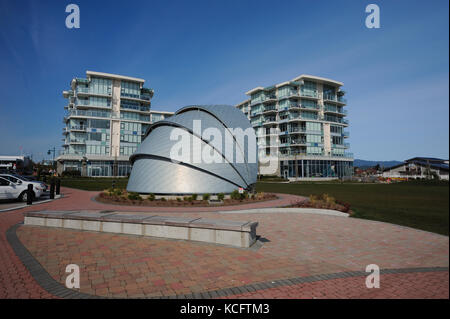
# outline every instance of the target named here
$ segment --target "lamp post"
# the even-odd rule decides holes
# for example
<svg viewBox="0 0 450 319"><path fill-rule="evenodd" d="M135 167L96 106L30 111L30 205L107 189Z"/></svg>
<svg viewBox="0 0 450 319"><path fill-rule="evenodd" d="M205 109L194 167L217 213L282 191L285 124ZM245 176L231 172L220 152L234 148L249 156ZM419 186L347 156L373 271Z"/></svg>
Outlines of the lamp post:
<svg viewBox="0 0 450 319"><path fill-rule="evenodd" d="M48 150L47 153L49 156L52 152L53 153L52 164L52 165L55 170L55 157L56 149L54 146L53 149Z"/></svg>

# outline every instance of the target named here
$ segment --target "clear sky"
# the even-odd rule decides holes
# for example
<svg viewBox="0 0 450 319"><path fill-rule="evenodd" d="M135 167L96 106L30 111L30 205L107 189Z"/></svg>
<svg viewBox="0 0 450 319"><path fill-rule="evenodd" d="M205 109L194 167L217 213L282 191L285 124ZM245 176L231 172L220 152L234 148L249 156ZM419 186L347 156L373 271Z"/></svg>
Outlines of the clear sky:
<svg viewBox="0 0 450 319"><path fill-rule="evenodd" d="M344 82L344 89L347 93L351 150L357 158L371 160L402 160L416 156L449 157L449 0L417 1L342 0L304 1L189 0L181 1L77 1L0 0L0 155L32 154L34 159L51 158L45 153L52 147L61 148L65 99L61 91L68 90L72 77L84 77L87 70L127 75L146 79L146 86L155 89L152 109L174 111L183 106L193 104L235 104L244 100L246 91L257 86L266 86L292 79L302 73L332 78ZM379 4L381 12L381 29L365 28L365 6L371 3ZM67 29L65 8L70 2L79 5L81 13L81 29Z"/></svg>

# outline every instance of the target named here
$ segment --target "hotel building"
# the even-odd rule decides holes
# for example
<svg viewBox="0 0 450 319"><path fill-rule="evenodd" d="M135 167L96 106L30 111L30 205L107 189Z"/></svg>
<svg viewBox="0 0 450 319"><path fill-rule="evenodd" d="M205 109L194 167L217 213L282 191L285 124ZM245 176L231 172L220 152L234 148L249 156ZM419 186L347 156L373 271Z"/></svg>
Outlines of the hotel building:
<svg viewBox="0 0 450 319"><path fill-rule="evenodd" d="M63 92L63 97L69 101L65 107L67 112L63 120L65 126L63 130L63 150L57 158L57 169L59 173L70 170L79 170L82 176L127 176L131 171L129 157L141 142L150 124L163 119L172 115L172 112L155 111L151 110L151 100L154 93L152 89L144 87L145 80L138 78L90 71L86 71L86 78L74 78L71 82L71 89Z"/></svg>
<svg viewBox="0 0 450 319"><path fill-rule="evenodd" d="M345 92L341 90L343 83L334 80L308 75L302 75L289 81L267 87L257 87L247 92L249 98L236 106L247 116L256 132L260 163L259 168L259 174L266 175L276 175L291 179L320 178L339 178L352 175L353 167L353 155L347 152L350 144L345 141L349 137L346 105ZM268 160L272 162L271 166L262 164Z"/></svg>

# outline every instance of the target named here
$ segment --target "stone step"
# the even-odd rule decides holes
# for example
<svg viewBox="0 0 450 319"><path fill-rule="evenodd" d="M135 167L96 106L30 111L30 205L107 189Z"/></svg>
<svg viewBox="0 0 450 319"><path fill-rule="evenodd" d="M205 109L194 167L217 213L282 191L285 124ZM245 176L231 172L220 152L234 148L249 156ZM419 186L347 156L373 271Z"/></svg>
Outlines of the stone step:
<svg viewBox="0 0 450 319"><path fill-rule="evenodd" d="M247 248L254 244L256 240L256 232L257 222L245 221L235 221L204 218L193 218L150 215L128 214L118 212L86 211L37 211L25 213L25 225L29 225L51 227L124 234L197 241Z"/></svg>

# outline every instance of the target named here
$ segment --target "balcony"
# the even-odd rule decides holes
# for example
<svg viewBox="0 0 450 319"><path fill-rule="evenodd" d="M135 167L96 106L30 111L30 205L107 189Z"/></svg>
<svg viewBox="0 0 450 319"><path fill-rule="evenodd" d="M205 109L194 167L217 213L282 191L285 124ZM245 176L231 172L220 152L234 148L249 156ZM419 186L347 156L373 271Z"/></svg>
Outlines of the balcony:
<svg viewBox="0 0 450 319"><path fill-rule="evenodd" d="M346 116L348 113L348 111L344 109L339 110L338 108L329 107L325 107L324 112L327 113L331 113L339 115Z"/></svg>
<svg viewBox="0 0 450 319"><path fill-rule="evenodd" d="M70 139L69 142L71 144L76 144L80 145L81 144L85 144L86 140L84 139Z"/></svg>
<svg viewBox="0 0 450 319"><path fill-rule="evenodd" d="M350 124L348 123L350 122L346 119L342 118L332 118L326 117L325 116L324 121L335 123L338 123L346 125Z"/></svg>
<svg viewBox="0 0 450 319"><path fill-rule="evenodd" d="M254 127L261 126L263 123L263 121L253 121L255 122L251 122L252 126Z"/></svg>
<svg viewBox="0 0 450 319"><path fill-rule="evenodd" d="M262 98L262 102L265 103L275 102L277 99L275 95L268 95L270 96L266 96Z"/></svg>
<svg viewBox="0 0 450 319"><path fill-rule="evenodd" d="M289 134L301 134L306 133L306 128L293 128L295 129L290 129L288 130Z"/></svg>
<svg viewBox="0 0 450 319"><path fill-rule="evenodd" d="M307 91L301 90L300 93L300 97L311 98L317 99L318 97L318 92L317 90L311 91Z"/></svg>
<svg viewBox="0 0 450 319"><path fill-rule="evenodd" d="M84 126L80 126L72 125L74 126L70 126L69 130L72 131L76 131L85 132L86 130L86 126L82 125Z"/></svg>
<svg viewBox="0 0 450 319"><path fill-rule="evenodd" d="M315 111L319 111L319 106L317 105L313 106L301 104L299 104L298 107L304 110Z"/></svg>
<svg viewBox="0 0 450 319"><path fill-rule="evenodd" d="M76 107L79 109L89 109L93 108L104 109L111 109L111 104L109 103L106 104L108 105L98 105L91 103L88 99L87 101L83 100L78 100L76 104Z"/></svg>
<svg viewBox="0 0 450 319"><path fill-rule="evenodd" d="M135 94L121 93L121 98L133 100L142 100L150 103L151 97L150 95L142 95Z"/></svg>
<svg viewBox="0 0 450 319"><path fill-rule="evenodd" d="M97 92L93 90L90 88L77 87L76 92L81 95L94 95L107 96L111 96L111 88L108 88L107 92Z"/></svg>
<svg viewBox="0 0 450 319"><path fill-rule="evenodd" d="M267 118L266 120L265 118L263 125L272 125L277 124L277 119L275 118Z"/></svg>
<svg viewBox="0 0 450 319"><path fill-rule="evenodd" d="M306 145L306 141L304 140L291 140L291 146L304 146Z"/></svg>
<svg viewBox="0 0 450 319"><path fill-rule="evenodd" d="M343 131L342 136L347 138L348 137L350 136L350 133L347 131Z"/></svg>
<svg viewBox="0 0 450 319"><path fill-rule="evenodd" d="M266 106L265 108L264 106L263 113L273 113L277 112L277 110L276 106Z"/></svg>
<svg viewBox="0 0 450 319"><path fill-rule="evenodd" d="M282 95L279 95L279 98L280 100L293 97L300 97L300 96L297 91L290 91Z"/></svg>
<svg viewBox="0 0 450 319"><path fill-rule="evenodd" d="M341 144L332 144L332 148L349 148L350 146L350 144L348 143L343 143Z"/></svg>
<svg viewBox="0 0 450 319"><path fill-rule="evenodd" d="M323 100L328 102L332 102L342 104L347 104L347 100L343 97L341 96L337 96L334 94L324 94L323 96Z"/></svg>
<svg viewBox="0 0 450 319"><path fill-rule="evenodd" d="M135 112L150 112L150 106L133 106L133 107L129 105L122 105L121 103L120 108L120 109L124 111Z"/></svg>
<svg viewBox="0 0 450 319"><path fill-rule="evenodd" d="M76 117L96 117L107 118L111 118L111 113L109 112L95 111L75 110L70 110L65 118Z"/></svg>
<svg viewBox="0 0 450 319"><path fill-rule="evenodd" d="M256 117L262 115L262 111L255 111L257 112L252 112L250 113L250 117Z"/></svg>

